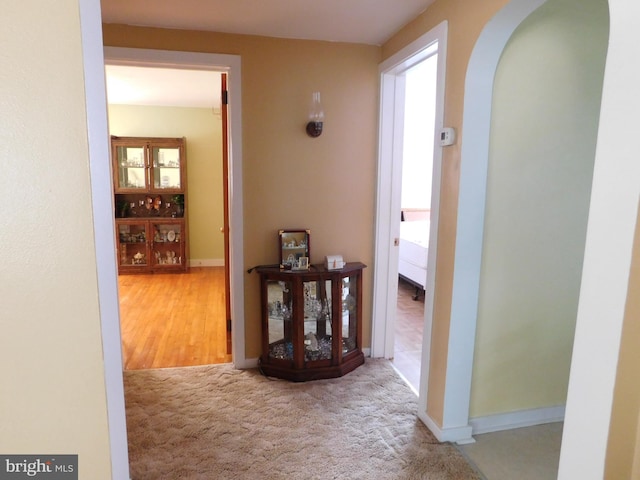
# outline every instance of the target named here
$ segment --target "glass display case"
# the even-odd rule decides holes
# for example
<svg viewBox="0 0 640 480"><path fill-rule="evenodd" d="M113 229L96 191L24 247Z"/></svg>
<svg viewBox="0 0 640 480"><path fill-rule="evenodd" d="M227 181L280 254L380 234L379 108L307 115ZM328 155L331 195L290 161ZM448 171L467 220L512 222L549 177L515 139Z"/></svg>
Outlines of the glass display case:
<svg viewBox="0 0 640 480"><path fill-rule="evenodd" d="M115 218L119 273L184 272L188 270L188 227L185 215L186 203L186 163L184 138L153 138L115 137L111 138L113 166Z"/></svg>
<svg viewBox="0 0 640 480"><path fill-rule="evenodd" d="M323 265L313 265L306 271L287 270L274 267L256 267L261 280L262 322L262 354L259 365L266 375L297 381L303 381L342 376L365 362L361 347L362 327L361 301L362 297L362 271L365 265L354 261L339 270L327 270Z"/></svg>
<svg viewBox="0 0 640 480"><path fill-rule="evenodd" d="M133 219L117 219L116 226L119 272L124 273L149 273L149 271L185 271L185 245L183 239L183 220L144 221Z"/></svg>
<svg viewBox="0 0 640 480"><path fill-rule="evenodd" d="M129 220L117 221L116 230L118 250L118 265L120 271L125 270L134 271L147 268L149 265L150 252L148 240L149 235L147 222Z"/></svg>
<svg viewBox="0 0 640 480"><path fill-rule="evenodd" d="M112 150L114 170L114 185L116 193L136 193L140 192L159 193L181 192L184 186L185 170L183 162L185 157L184 146L184 138L148 138L126 137L112 137Z"/></svg>
<svg viewBox="0 0 640 480"><path fill-rule="evenodd" d="M117 175L114 179L117 190L140 189L146 191L148 188L147 183L146 152L145 148L141 147L118 146L114 148L117 159Z"/></svg>
<svg viewBox="0 0 640 480"><path fill-rule="evenodd" d="M156 269L169 270L183 270L184 252L185 246L182 240L183 234L183 222L179 220L167 220L160 221L150 221L151 229L153 236L151 243L151 266Z"/></svg>

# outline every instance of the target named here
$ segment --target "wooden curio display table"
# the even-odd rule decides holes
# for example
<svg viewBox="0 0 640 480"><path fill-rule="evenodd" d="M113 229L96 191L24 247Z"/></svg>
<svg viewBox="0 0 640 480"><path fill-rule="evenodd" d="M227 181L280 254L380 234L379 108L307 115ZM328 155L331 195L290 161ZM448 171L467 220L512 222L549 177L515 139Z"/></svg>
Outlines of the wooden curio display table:
<svg viewBox="0 0 640 480"><path fill-rule="evenodd" d="M312 265L307 271L283 270L277 267L256 267L261 282L262 328L262 351L260 366L266 375L295 381L303 381L339 377L353 370L364 363L362 348L362 270L367 266L358 262L353 262L338 270L327 270L323 265Z"/></svg>

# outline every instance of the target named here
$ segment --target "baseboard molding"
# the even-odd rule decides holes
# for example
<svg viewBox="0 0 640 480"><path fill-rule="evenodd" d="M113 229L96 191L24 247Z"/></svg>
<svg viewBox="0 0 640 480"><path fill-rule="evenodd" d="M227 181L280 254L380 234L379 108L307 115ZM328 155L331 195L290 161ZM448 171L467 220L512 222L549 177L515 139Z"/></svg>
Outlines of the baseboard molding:
<svg viewBox="0 0 640 480"><path fill-rule="evenodd" d="M246 369L257 368L259 365L259 359L257 358L248 358L250 359L245 359L241 362L234 361L233 364L235 369Z"/></svg>
<svg viewBox="0 0 640 480"><path fill-rule="evenodd" d="M225 266L224 259L189 259L189 267L220 267Z"/></svg>
<svg viewBox="0 0 640 480"><path fill-rule="evenodd" d="M469 425L460 427L446 428L441 428L426 412L418 412L418 417L434 435L439 442L453 442L459 444L465 444L474 443L475 441L472 436L472 427Z"/></svg>
<svg viewBox="0 0 640 480"><path fill-rule="evenodd" d="M502 414L491 415L482 417L476 417L469 420L472 427L474 435L512 429L563 421L565 414L565 406L557 406L534 409L524 410Z"/></svg>

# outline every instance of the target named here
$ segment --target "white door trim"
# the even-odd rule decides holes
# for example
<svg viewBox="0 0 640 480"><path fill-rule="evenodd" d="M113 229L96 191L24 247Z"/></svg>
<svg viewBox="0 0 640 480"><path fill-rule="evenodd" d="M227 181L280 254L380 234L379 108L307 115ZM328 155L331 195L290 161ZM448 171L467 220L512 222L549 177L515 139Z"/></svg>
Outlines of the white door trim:
<svg viewBox="0 0 640 480"><path fill-rule="evenodd" d="M245 358L244 292L243 225L242 161L241 112L241 57L236 55L196 53L191 52L153 50L127 48L105 47L105 64L149 66L171 68L182 68L221 71L228 73L229 101L229 155L230 161L229 178L230 258L232 341L232 353L233 363L236 368L246 368L251 366Z"/></svg>
<svg viewBox="0 0 640 480"><path fill-rule="evenodd" d="M129 464L123 379L123 369L119 311L113 208L113 195L111 179L111 165L107 113L100 3L96 0L79 0L80 26L82 41L88 144L94 234L96 254L97 280L103 351L111 465L111 478L129 479Z"/></svg>
<svg viewBox="0 0 640 480"><path fill-rule="evenodd" d="M381 64L379 70L381 78L380 133L378 163L375 263L372 338L372 356L389 358L393 355L394 325L390 318L394 318L397 305L397 282L390 280L398 278L398 249L393 240L399 236L401 173L402 143L396 139L402 139L404 109L397 106L403 105L404 93L404 79L403 74L406 70L437 52L438 56L434 139L444 123L444 92L448 25L446 20L410 44ZM438 142L434 140L431 211L431 220L427 272L421 374L419 393L419 410L426 411L433 304L437 242L442 150Z"/></svg>

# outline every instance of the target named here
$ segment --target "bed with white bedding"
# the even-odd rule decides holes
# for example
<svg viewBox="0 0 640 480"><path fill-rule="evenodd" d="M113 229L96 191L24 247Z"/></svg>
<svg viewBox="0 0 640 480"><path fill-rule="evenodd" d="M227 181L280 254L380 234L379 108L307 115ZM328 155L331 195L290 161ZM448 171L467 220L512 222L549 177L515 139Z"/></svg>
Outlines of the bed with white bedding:
<svg viewBox="0 0 640 480"><path fill-rule="evenodd" d="M400 276L415 285L417 289L424 290L426 285L430 221L428 220L422 220L418 221L402 221L400 225L399 268L399 272ZM420 293L416 289L416 297Z"/></svg>

